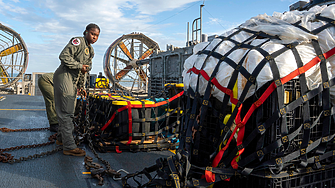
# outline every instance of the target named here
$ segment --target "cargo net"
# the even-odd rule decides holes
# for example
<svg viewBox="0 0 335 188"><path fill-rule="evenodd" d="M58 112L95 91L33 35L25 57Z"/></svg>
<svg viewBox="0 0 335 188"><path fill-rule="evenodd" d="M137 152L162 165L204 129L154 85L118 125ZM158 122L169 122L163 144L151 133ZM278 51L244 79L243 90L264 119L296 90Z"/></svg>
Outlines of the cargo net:
<svg viewBox="0 0 335 188"><path fill-rule="evenodd" d="M183 114L181 97L184 91L173 85L166 87L159 95L144 99L130 96L118 95L114 93L108 93L90 94L85 104L84 109L79 110L87 114L81 114L80 120L79 125L86 125L81 127L79 132L88 133L93 145L101 152L113 151L120 153L123 151L144 151L153 150L176 149L179 141L179 132Z"/></svg>
<svg viewBox="0 0 335 188"><path fill-rule="evenodd" d="M150 187L156 185L164 187L204 187L223 180L228 181L233 176L237 175L273 178L283 174L290 176L292 170L303 173L321 170L329 167L334 161L335 150L334 139L335 130L333 117L335 89L334 85L335 63L334 55L335 51L335 5L329 6L315 6L310 11L298 12L274 13L273 16L261 15L252 18L237 28L227 32L209 43L200 43L194 47L194 54L185 61L183 74L186 99L185 122L181 127L181 133L179 149L176 155L168 158L157 160L157 164L143 172L150 180L146 186ZM160 178L151 179L146 172L155 169ZM142 173L138 173L124 178L124 184L130 177L135 177Z"/></svg>

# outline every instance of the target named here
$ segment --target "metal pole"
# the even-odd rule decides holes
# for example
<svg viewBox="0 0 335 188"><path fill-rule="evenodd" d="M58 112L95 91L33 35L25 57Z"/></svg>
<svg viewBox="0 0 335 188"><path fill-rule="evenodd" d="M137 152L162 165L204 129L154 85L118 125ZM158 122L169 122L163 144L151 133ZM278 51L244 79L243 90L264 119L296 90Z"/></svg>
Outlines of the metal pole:
<svg viewBox="0 0 335 188"><path fill-rule="evenodd" d="M117 68L118 64L117 66L117 60L118 59L114 58L114 63L113 61L114 65L114 71L113 69L114 73L114 76L116 76L117 72L118 68L117 70L118 66ZM114 51L115 49L114 54L116 58L118 54L117 53L117 47L115 47ZM116 85L117 84L113 83L113 89L116 90Z"/></svg>
<svg viewBox="0 0 335 188"><path fill-rule="evenodd" d="M195 41L198 42L198 21L196 21L196 34Z"/></svg>
<svg viewBox="0 0 335 188"><path fill-rule="evenodd" d="M187 40L186 47L189 47L189 22L187 22Z"/></svg>
<svg viewBox="0 0 335 188"><path fill-rule="evenodd" d="M200 42L202 42L202 7L206 5L203 4L201 5L200 6Z"/></svg>
<svg viewBox="0 0 335 188"><path fill-rule="evenodd" d="M195 19L192 24L192 43L194 40L194 31L193 33L194 29L194 23Z"/></svg>

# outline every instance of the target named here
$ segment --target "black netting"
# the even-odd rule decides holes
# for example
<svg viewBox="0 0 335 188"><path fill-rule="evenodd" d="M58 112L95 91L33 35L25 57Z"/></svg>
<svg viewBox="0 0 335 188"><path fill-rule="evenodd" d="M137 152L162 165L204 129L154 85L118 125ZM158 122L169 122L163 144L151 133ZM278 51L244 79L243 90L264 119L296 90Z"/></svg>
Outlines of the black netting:
<svg viewBox="0 0 335 188"><path fill-rule="evenodd" d="M176 149L178 144L180 125L183 121L183 111L182 90L178 89L174 86L170 86L165 90L161 91L160 96L153 97L144 99L103 93L90 95L88 98L88 108L83 111L82 120L86 118L89 123L89 133L94 145L102 152L111 151L130 151L149 150ZM86 117L84 113L88 113Z"/></svg>
<svg viewBox="0 0 335 188"><path fill-rule="evenodd" d="M314 13L316 18L308 23L315 24L312 28L303 28L302 19L293 21L288 19L282 20L275 16L260 15L208 43L202 43L194 48L194 54L186 60L183 73L186 92L185 123L181 128L181 134L178 154L171 160L181 166L181 170L170 169L165 175L170 175L175 179L169 178L175 182L174 186L205 187L214 182L231 179L233 185L239 188L243 180L233 176L246 176L250 179L243 183L259 180L257 187L266 184L273 186L291 187L294 183L294 177L303 178L302 173L310 169L317 170L334 169L330 164L334 163L333 156L335 152L334 143L335 130L333 117L334 111L332 102L335 79L330 72L333 65L332 57L335 52L335 46L329 43L325 44L325 40L333 41L334 25L335 19ZM333 178L327 178L322 180L333 182ZM328 11L335 8L333 6L323 10ZM329 33L328 38L323 37L325 32ZM277 174L284 174L279 179ZM177 185L175 176L179 178ZM287 176L292 179L286 181Z"/></svg>

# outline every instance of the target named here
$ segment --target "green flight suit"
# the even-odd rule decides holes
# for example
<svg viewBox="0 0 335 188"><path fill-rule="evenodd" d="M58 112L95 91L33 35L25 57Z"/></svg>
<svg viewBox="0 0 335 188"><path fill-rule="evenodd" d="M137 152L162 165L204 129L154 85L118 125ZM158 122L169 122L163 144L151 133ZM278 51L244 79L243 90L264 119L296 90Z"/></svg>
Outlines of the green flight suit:
<svg viewBox="0 0 335 188"><path fill-rule="evenodd" d="M54 73L44 73L38 80L38 86L41 91L42 92L45 103L47 115L48 120L50 125L53 125L58 124L57 115L55 110L54 95L53 76Z"/></svg>
<svg viewBox="0 0 335 188"><path fill-rule="evenodd" d="M76 101L77 93L77 89L84 88L85 76L87 74L82 74L81 71L83 65L89 65L87 71L91 70L92 63L92 59L94 55L94 51L92 47L86 40L84 37L75 37L70 40L63 50L59 56L60 61L61 59L61 64L55 72L54 75L54 84L55 102L55 106L58 118L59 125L57 137L57 140L63 143L63 150L71 150L77 148L72 134L74 129L74 125L72 121L73 120Z"/></svg>

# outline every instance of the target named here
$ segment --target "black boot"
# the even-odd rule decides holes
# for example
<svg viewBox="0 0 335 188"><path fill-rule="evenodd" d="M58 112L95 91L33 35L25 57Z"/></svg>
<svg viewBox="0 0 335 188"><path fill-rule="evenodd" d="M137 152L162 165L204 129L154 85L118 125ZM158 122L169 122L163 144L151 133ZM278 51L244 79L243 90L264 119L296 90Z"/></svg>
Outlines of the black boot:
<svg viewBox="0 0 335 188"><path fill-rule="evenodd" d="M50 131L53 132L58 132L58 126L60 125L56 124L51 124L50 127Z"/></svg>

